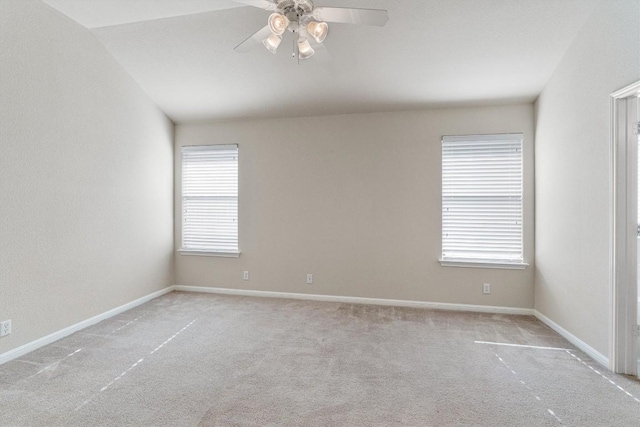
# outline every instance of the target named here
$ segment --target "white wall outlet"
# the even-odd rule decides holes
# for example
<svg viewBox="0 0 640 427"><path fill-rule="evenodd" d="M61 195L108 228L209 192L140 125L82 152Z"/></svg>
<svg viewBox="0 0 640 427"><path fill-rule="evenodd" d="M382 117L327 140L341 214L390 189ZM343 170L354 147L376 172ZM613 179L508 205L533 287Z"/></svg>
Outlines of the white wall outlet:
<svg viewBox="0 0 640 427"><path fill-rule="evenodd" d="M313 284L313 274L307 274L306 283L309 284Z"/></svg>
<svg viewBox="0 0 640 427"><path fill-rule="evenodd" d="M11 334L11 320L5 320L7 321L0 322L0 337L5 336Z"/></svg>
<svg viewBox="0 0 640 427"><path fill-rule="evenodd" d="M483 294L489 294L491 293L490 284L486 283L484 284L483 285Z"/></svg>
<svg viewBox="0 0 640 427"><path fill-rule="evenodd" d="M243 280L248 281L249 279L249 271L244 271L243 274Z"/></svg>

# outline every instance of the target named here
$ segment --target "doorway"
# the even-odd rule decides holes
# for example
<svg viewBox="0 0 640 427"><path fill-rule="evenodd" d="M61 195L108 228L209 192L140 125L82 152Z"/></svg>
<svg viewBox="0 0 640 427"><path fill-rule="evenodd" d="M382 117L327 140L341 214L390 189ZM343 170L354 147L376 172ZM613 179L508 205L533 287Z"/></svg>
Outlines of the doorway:
<svg viewBox="0 0 640 427"><path fill-rule="evenodd" d="M612 120L611 125L611 199L610 203L611 215L610 271L611 297L610 369L618 373L636 375L640 374L640 336L638 326L640 322L639 298L640 276L640 248L639 241L640 208L639 193L640 185L638 152L640 81L612 94L611 99Z"/></svg>

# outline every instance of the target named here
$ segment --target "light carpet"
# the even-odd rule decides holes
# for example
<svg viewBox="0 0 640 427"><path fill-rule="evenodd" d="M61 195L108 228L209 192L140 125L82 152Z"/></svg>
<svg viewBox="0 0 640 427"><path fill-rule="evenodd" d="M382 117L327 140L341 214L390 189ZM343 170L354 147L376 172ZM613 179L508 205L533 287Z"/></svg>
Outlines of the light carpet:
<svg viewBox="0 0 640 427"><path fill-rule="evenodd" d="M455 312L279 299L268 299L173 292L6 364L0 366L0 425L21 426L511 426L640 426L640 382L606 371L534 317ZM482 344L477 341L559 348L547 349Z"/></svg>

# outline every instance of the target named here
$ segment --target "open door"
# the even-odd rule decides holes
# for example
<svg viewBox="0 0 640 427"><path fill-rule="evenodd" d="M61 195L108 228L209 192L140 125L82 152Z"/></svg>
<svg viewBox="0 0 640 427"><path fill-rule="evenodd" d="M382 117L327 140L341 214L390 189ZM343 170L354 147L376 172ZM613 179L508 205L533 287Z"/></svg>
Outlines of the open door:
<svg viewBox="0 0 640 427"><path fill-rule="evenodd" d="M627 121L636 128L631 130L629 136L634 142L636 149L636 166L635 170L636 178L636 221L637 225L636 236L636 300L636 321L633 328L635 340L636 375L640 380L640 153L640 94L634 97L627 98L628 105L627 110L629 117Z"/></svg>
<svg viewBox="0 0 640 427"><path fill-rule="evenodd" d="M638 148L640 81L611 95L612 124L611 153L611 240L610 248L611 272L611 314L610 369L619 373L637 376L640 372L640 314L639 306L640 270L640 218L639 173L640 167Z"/></svg>

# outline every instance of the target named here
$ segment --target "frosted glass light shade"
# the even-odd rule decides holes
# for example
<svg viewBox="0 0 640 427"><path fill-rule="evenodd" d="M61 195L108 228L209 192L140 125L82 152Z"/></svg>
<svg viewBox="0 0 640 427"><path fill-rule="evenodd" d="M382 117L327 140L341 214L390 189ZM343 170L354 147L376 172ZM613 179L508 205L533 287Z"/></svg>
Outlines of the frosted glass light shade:
<svg viewBox="0 0 640 427"><path fill-rule="evenodd" d="M281 36L286 30L289 25L290 21L285 15L278 13L274 13L269 16L268 25L271 31L275 34Z"/></svg>
<svg viewBox="0 0 640 427"><path fill-rule="evenodd" d="M271 52L274 54L277 52L277 49L280 44L282 40L282 37L276 34L271 34L268 38L263 40L262 42L265 47Z"/></svg>
<svg viewBox="0 0 640 427"><path fill-rule="evenodd" d="M322 43L326 37L328 33L328 24L325 22L321 22L311 21L307 26L307 31L318 43Z"/></svg>
<svg viewBox="0 0 640 427"><path fill-rule="evenodd" d="M311 46L307 39L301 39L298 43L299 58L303 60L307 59L314 55L315 51L314 50Z"/></svg>

